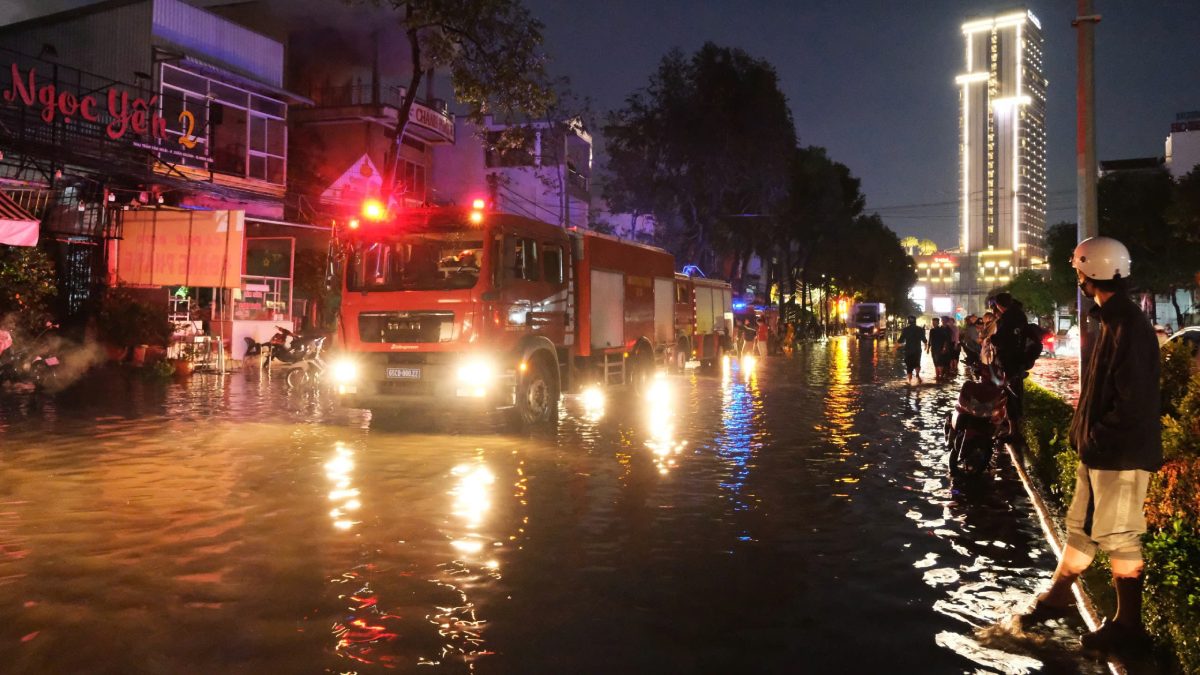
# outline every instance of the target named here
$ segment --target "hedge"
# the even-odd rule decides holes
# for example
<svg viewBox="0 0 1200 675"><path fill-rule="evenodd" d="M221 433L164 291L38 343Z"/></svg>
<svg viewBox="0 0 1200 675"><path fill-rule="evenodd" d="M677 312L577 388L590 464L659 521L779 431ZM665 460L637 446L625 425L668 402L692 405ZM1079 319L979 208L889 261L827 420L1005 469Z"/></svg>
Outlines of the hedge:
<svg viewBox="0 0 1200 675"><path fill-rule="evenodd" d="M1148 532L1144 539L1145 577L1144 616L1147 628L1159 643L1172 651L1182 672L1200 672L1200 415L1195 414L1200 408L1200 373L1191 374L1179 367L1181 361L1190 361L1190 356L1169 348L1163 353L1164 437L1166 464L1152 479L1146 504ZM1025 387L1025 408L1024 433L1028 450L1024 459L1049 503L1063 512L1073 496L1078 456L1068 442L1068 430L1073 410L1062 398L1027 380ZM1111 595L1110 587L1094 590ZM1098 598L1105 604L1112 604L1112 598Z"/></svg>

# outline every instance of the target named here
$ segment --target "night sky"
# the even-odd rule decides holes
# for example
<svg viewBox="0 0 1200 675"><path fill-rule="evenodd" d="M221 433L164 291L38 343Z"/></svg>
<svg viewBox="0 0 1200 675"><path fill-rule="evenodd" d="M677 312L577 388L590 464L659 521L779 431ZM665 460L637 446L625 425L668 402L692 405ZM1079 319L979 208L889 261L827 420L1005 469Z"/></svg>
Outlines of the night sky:
<svg viewBox="0 0 1200 675"><path fill-rule="evenodd" d="M963 41L959 27L968 16L1009 10L1014 4L941 0L757 0L696 2L688 0L524 0L545 25L546 48L555 74L570 77L574 91L590 98L599 113L620 106L627 95L645 85L664 53L674 46L691 53L707 40L743 49L774 64L791 106L801 144L821 145L861 178L870 210L878 210L895 232L934 238L943 247L956 246L958 101L953 77L964 69ZM1200 0L1093 0L1103 19L1097 30L1096 69L1098 158L1102 159L1160 156L1174 113L1200 109ZM1074 107L1075 45L1074 0L1038 0L1027 4L1041 20L1045 41L1048 88L1048 224L1075 218ZM0 4L0 24L87 3L80 0L22 0ZM333 12L342 9L337 0L327 0Z"/></svg>

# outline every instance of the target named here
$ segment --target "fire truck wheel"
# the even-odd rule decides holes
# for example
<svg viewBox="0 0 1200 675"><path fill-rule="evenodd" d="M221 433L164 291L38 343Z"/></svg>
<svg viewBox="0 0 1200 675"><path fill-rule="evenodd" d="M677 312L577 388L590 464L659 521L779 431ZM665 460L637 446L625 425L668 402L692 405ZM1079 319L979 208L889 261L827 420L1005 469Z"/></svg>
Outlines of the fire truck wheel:
<svg viewBox="0 0 1200 675"><path fill-rule="evenodd" d="M517 412L522 422L528 425L547 423L552 420L558 404L559 394L557 385L545 363L541 359L534 361L531 369L518 385L517 396Z"/></svg>

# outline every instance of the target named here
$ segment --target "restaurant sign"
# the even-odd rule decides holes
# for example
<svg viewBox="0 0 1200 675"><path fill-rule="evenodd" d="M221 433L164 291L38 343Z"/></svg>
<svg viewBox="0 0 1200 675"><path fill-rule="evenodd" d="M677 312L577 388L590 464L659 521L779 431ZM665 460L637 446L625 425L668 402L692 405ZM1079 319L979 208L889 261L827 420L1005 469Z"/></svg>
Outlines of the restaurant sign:
<svg viewBox="0 0 1200 675"><path fill-rule="evenodd" d="M30 67L24 74L18 63L11 63L11 82L2 95L4 102L34 110L45 124L54 124L60 117L65 124L76 124L82 121L99 124L106 122L104 129L108 139L119 140L130 134L150 137L156 140L167 140L169 127L179 146L190 149L197 145L195 114L185 110L181 112L177 120L168 120L159 115L159 95L149 97L133 96L115 84L97 92L80 95L59 89L53 81L39 79L36 67Z"/></svg>

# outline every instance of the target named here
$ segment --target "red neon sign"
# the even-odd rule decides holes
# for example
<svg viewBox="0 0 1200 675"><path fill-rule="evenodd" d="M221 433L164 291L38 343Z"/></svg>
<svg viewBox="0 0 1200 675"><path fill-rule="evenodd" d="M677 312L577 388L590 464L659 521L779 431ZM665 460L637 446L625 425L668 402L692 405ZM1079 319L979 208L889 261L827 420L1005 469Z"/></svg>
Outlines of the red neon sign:
<svg viewBox="0 0 1200 675"><path fill-rule="evenodd" d="M112 86L103 92L102 100L91 94L80 97L69 91L61 91L51 82L39 82L35 68L31 68L23 75L18 63L11 63L11 84L3 94L3 101L32 108L40 108L39 116L47 124L53 123L60 114L66 124L74 123L78 118L95 123L101 122L101 112L106 112L111 119L105 128L106 135L113 140L121 139L129 131L141 135L149 134L154 139L167 139L167 120L158 114L157 106L159 97L155 95L147 99L140 97L131 98L129 93ZM178 140L179 144L189 148L195 146L194 117L186 111L180 114L181 134ZM101 100L105 105L101 109Z"/></svg>

